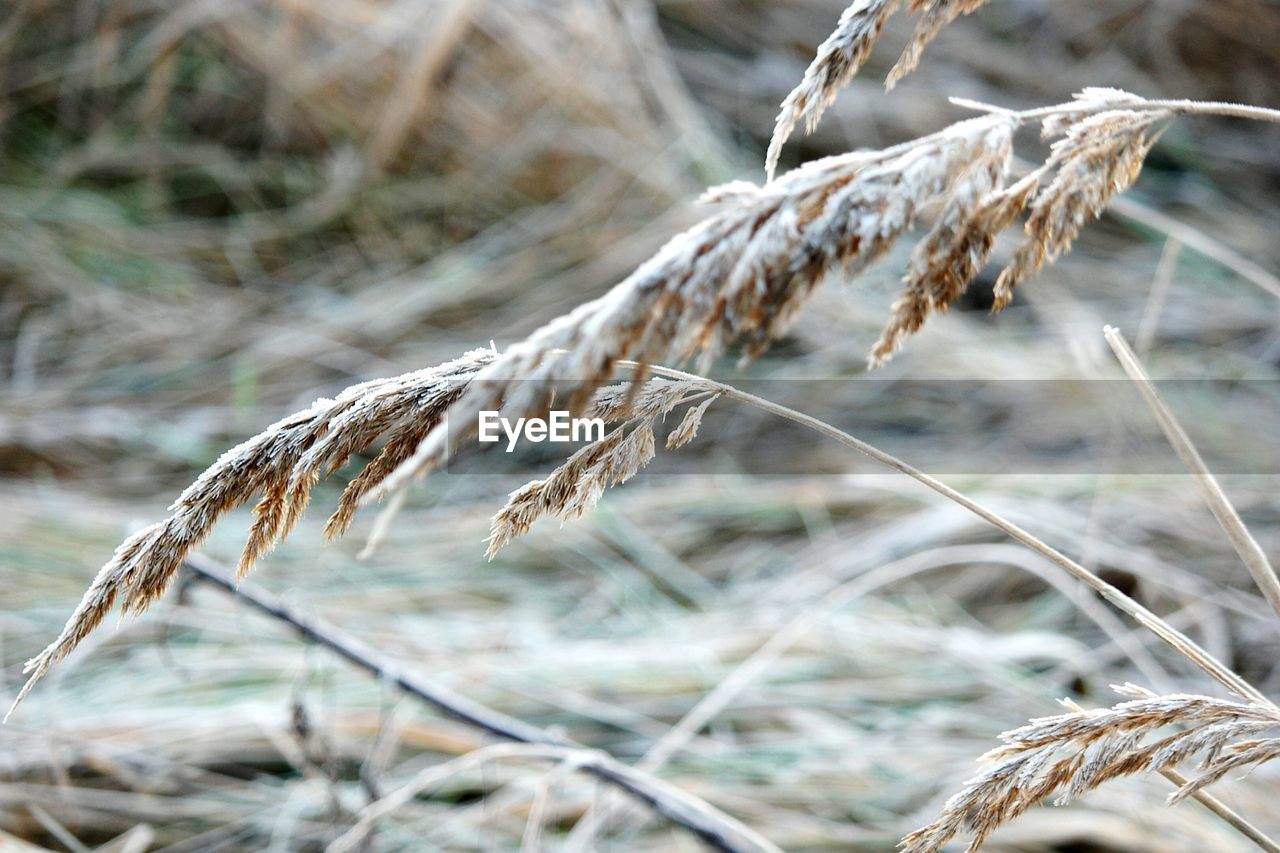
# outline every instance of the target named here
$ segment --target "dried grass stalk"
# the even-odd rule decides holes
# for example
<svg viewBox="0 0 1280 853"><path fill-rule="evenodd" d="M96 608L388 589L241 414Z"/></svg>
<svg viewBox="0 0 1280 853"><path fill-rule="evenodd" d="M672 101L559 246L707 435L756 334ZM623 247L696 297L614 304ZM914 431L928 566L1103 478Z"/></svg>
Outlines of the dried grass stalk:
<svg viewBox="0 0 1280 853"><path fill-rule="evenodd" d="M566 521L575 519L596 505L606 488L626 482L651 460L655 454L654 432L658 423L680 405L701 400L688 408L679 425L669 433L666 442L667 449L675 449L692 440L707 408L720 395L707 389L704 383L653 379L637 391L628 385L601 389L587 414L610 423L623 422L603 438L579 450L546 477L526 484L510 494L508 501L492 519L487 555L491 558L508 543L527 532L537 519L550 515Z"/></svg>
<svg viewBox="0 0 1280 853"><path fill-rule="evenodd" d="M59 636L24 668L31 676L14 703L15 707L54 663L67 655L100 624L119 599L125 613L140 613L168 588L184 558L202 543L220 517L261 493L262 497L236 572L242 578L259 558L284 538L303 511L315 482L341 468L353 454L369 449L389 428L401 424L379 454L346 489L327 531L336 535L344 529L361 495L397 464L439 420L469 380L495 357L490 350L476 350L446 364L388 379L378 379L346 389L336 399L321 399L308 408L281 420L221 456L170 507L171 516L130 536L99 572Z"/></svg>
<svg viewBox="0 0 1280 853"><path fill-rule="evenodd" d="M1280 739L1256 737L1280 726L1280 713L1272 706L1193 695L1158 695L1130 684L1115 688L1120 694L1136 698L1102 710L1084 710L1067 700L1068 713L1030 721L1029 725L1001 734L1004 744L981 758L990 766L968 781L961 791L948 800L935 821L903 838L902 847L909 853L941 850L946 843L963 832L971 837L968 851L976 851L993 830L1049 798L1062 805L1117 777L1170 769L1194 757L1201 756L1200 773L1169 797L1172 804L1188 797L1232 771L1271 760L1280 754Z"/></svg>
<svg viewBox="0 0 1280 853"><path fill-rule="evenodd" d="M785 143L799 123L804 123L806 133L811 133L838 94L856 75L869 56L887 21L901 6L903 0L856 0L842 14L836 28L821 45L799 84L787 96L782 103L766 158L766 175L772 179ZM888 75L886 83L888 89L917 66L924 48L944 27L962 14L968 14L987 4L990 0L909 0L909 10L920 17L912 40Z"/></svg>
<svg viewBox="0 0 1280 853"><path fill-rule="evenodd" d="M1117 328L1105 326L1104 336L1127 374L1136 385L1177 455L1194 477L1198 491L1249 571L1260 591L1276 613L1280 616L1280 580L1266 553L1245 524L1220 484L1208 467L1180 422L1164 401L1137 356Z"/></svg>

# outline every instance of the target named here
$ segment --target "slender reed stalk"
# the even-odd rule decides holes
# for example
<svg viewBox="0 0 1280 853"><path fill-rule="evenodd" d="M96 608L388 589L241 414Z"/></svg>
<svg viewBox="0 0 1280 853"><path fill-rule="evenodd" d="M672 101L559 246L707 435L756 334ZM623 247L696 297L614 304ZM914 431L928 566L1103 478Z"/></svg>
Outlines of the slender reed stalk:
<svg viewBox="0 0 1280 853"><path fill-rule="evenodd" d="M1280 710L1258 690L1178 630L1097 575L1021 527L907 463L824 422L728 385L667 367L622 361L619 365L682 383L699 384L719 397L736 400L806 426L907 475L970 511L1058 566L1158 636L1239 697L1269 728L1278 724ZM1079 752L1059 765L1060 774L1042 779L1030 793L1014 787L1003 793L1011 803L972 820L969 800L990 791L990 785L972 790L972 782L955 803L938 822L908 837L906 843L911 850L934 850L962 829L975 835L974 850L995 826L1014 817L1067 782L1061 774L1082 760ZM743 688L811 624L808 618L797 618L697 706L638 766L646 768L658 767L690 736L708 722L734 694ZM1226 735L1237 742L1220 765L1207 766L1205 772L1181 788L1175 798L1195 796L1219 815L1239 817L1201 790L1233 768L1275 759L1280 740L1242 741L1243 730L1235 728ZM1159 761L1146 761L1124 755L1107 753L1118 764L1107 774L1095 775L1081 792L1118 775L1165 770L1213 744L1166 755ZM580 841L590 838L608 815L607 806L603 815L589 812L578 835ZM1229 822L1249 838L1266 838L1257 829L1241 818ZM878 576L853 582L848 593L854 597L862 593L862 585L883 583ZM1227 703L1233 708L1242 707L1241 703ZM1193 741L1178 741L1188 748ZM1033 764L1038 773L1043 762ZM1171 702L1168 696L1155 698ZM556 506L545 510L554 514Z"/></svg>
<svg viewBox="0 0 1280 853"><path fill-rule="evenodd" d="M725 384L671 368L647 365L645 369L655 375L688 381L699 379L726 399L736 400L804 426L861 453L890 468L906 475L968 510L1032 550L1040 554L1092 589L1114 606L1154 633L1231 691L1247 701L1265 705L1272 704L1263 694L1180 631L1096 574L1021 527L928 474L898 458L821 420Z"/></svg>
<svg viewBox="0 0 1280 853"><path fill-rule="evenodd" d="M1136 385L1181 461L1193 475L1198 490L1252 576L1262 594L1280 617L1280 579L1266 554L1246 526L1182 426L1157 391L1138 358L1118 329L1107 325L1104 330L1105 337L1123 368Z"/></svg>

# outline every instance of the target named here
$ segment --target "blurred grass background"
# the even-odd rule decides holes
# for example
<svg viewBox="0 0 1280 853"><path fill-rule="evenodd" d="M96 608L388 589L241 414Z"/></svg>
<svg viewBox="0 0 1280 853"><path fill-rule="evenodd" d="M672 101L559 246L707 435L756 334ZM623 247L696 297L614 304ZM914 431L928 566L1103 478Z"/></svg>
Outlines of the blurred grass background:
<svg viewBox="0 0 1280 853"><path fill-rule="evenodd" d="M320 5L288 0L15 0L0 14L0 682L13 695L22 662L54 636L93 573L134 524L160 518L172 496L223 450L291 410L354 382L430 365L491 340L502 346L609 287L699 213L691 202L708 184L757 175L775 111L843 7L827 0L348 0ZM838 583L895 560L918 560L922 572L821 622L662 773L791 849L888 850L965 779L998 732L1053 711L1056 696L1109 705L1114 681L1215 692L1147 635L1132 633L1157 664L1142 671L1050 568L920 488L813 440L763 447L798 473L761 480L743 472L707 435L680 454L715 477L638 476L577 525L545 524L486 564L481 539L509 484L485 477L431 479L372 561L354 559L370 519L346 542L324 548L313 517L258 570L256 581L468 696L632 760L797 612L817 607ZM316 850L337 836L369 798L482 741L206 588L177 589L153 613L91 638L0 734L0 846L65 850ZM1199 119L1177 123L1159 145L1131 199L1259 266L1263 275L1244 275L1185 246L1174 256L1166 230L1114 216L1087 230L1075 252L991 318L988 281L925 331L877 378L1086 379L1119 375L1100 337L1103 322L1149 333L1149 368L1159 377L1273 380L1280 365L1280 315L1267 271L1280 269L1277 129ZM961 116L948 94L1022 107L1057 102L1085 85L1121 86L1148 96L1233 99L1274 106L1280 12L1268 0L1000 0L944 32L915 74L886 96L879 82L907 35L899 20L817 133L788 147L784 163L919 136ZM1230 547L1184 477L1093 476L960 478L951 480L1101 571L1268 690L1278 687L1276 635ZM990 842L997 850L1190 851L1247 849L1195 803L1165 810L1161 780L1134 780L1065 809L1037 809ZM514 850L546 767L517 765L465 776L380 823L371 849ZM752 377L856 378L892 299L900 258L873 274L821 289L791 335L749 372ZM1225 486L1270 554L1280 540L1275 475L1229 477ZM583 776L556 782L543 840L550 850L603 790ZM1274 833L1280 771L1264 768L1219 795ZM694 849L688 836L654 820L598 839L600 850ZM226 520L205 552L234 561L249 514ZM1249 428L1185 410L1193 436ZM1151 298L1160 257L1172 258L1168 296ZM768 420L736 411L740 430L769 433Z"/></svg>

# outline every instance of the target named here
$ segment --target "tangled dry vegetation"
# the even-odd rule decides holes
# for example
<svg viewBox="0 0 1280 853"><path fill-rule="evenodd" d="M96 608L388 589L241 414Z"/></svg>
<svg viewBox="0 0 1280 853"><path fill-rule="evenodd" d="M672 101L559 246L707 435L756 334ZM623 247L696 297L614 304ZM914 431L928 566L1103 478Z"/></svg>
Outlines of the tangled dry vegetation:
<svg viewBox="0 0 1280 853"><path fill-rule="evenodd" d="M255 500L252 524L235 574L240 578L299 524L318 484L365 456L324 529L330 539L346 533L361 505L395 494L381 528L385 529L410 485L437 468L471 436L478 411L496 409L511 417L541 414L554 405L613 424L604 439L583 447L544 477L515 490L491 522L489 558L545 517L575 520L653 459L661 423L679 417L664 443L672 450L692 442L711 404L751 406L816 431L918 480L1073 576L1235 694L1232 699L1122 687L1129 700L1099 711L1068 704L1068 712L1012 731L934 821L902 839L908 851L936 851L961 834L975 850L997 829L1047 799L1065 803L1121 776L1165 772L1202 758L1193 778L1180 780L1170 802L1193 796L1263 850L1280 847L1206 790L1234 772L1280 756L1280 710L1241 674L1120 588L999 513L835 427L711 379L663 367L697 358L702 373L726 350L754 360L786 334L824 281L839 276L854 282L909 245L901 294L867 360L880 367L931 319L967 299L992 260L999 236L1021 223L1021 233L990 288L993 308L1009 306L1019 286L1069 251L1086 224L1099 218L1136 179L1161 136L1173 125L1214 116L1277 122L1280 112L1230 103L1145 98L1118 88L1084 88L1071 101L1021 110L960 101L981 113L895 145L822 157L774 176L787 138L801 122L811 131L864 64L901 1L855 0L782 106L766 153L764 183L728 182L703 195L710 208L601 296L556 316L508 347L475 350L431 369L360 383L285 418L221 456L170 507L171 516L130 536L102 568L59 636L25 666L29 677L14 706L118 606L136 615L158 600L226 513ZM412 144L416 128L471 119L465 92L485 88L484 47L451 72L451 104L432 105L424 81L443 75L449 47L472 27L527 47L543 37L565 40L545 16L517 5L457 2L436 8L435 26L398 77L351 72L362 59L357 47L333 66L314 65L288 84L296 91L327 97L310 121L359 116L368 128L362 174L395 172L406 158L437 156ZM655 811L728 849L775 849L770 841L694 795L646 780ZM784 629L745 662L675 728L662 757L634 772L653 772L801 635ZM663 79L661 112L683 129L685 170L666 185L683 187L725 155L676 82ZM888 80L892 85L919 65L922 50L948 24L988 1L909 0L916 28ZM1276 582L1273 569L1235 511L1219 513L1213 476L1195 469L1226 532L1267 594ZM336 228L360 211L337 161L328 186L303 213ZM241 226L257 265L305 229L264 218ZM1048 148L1039 164L1011 172L1020 131L1037 127ZM608 803L577 814L580 844L623 817ZM586 84L565 101L586 112L633 113ZM324 22L296 8L284 44L302 52ZM630 41L654 46L656 23L640 14L613 20ZM172 95L174 69L149 80L142 101L156 115ZM238 235L184 232L174 244L191 253L234 241ZM378 800L336 844L355 844L393 804ZM593 766L573 743L523 756L559 760L568 768ZM347 91L356 82L388 90L382 113L363 115L368 90ZM412 243L417 236L390 214L379 232L384 241ZM216 32L241 45L252 25L225 17ZM383 328L400 316L374 293L369 311ZM599 225L589 237L607 243L610 229ZM517 164L532 174L545 171L540 161ZM438 782L426 770L414 793ZM593 32L606 25L588 16L581 26ZM271 73L291 73L263 54ZM502 278L485 286L500 295ZM600 185L618 180L605 169Z"/></svg>

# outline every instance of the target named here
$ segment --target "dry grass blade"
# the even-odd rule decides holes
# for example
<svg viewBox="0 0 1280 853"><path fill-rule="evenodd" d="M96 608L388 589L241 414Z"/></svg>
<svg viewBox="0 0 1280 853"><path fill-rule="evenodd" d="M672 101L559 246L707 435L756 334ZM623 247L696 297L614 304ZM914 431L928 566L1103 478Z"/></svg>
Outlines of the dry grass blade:
<svg viewBox="0 0 1280 853"><path fill-rule="evenodd" d="M1104 329L1105 337L1127 374L1137 385L1144 399L1155 415L1164 433L1182 462L1194 476L1200 493L1251 574L1256 584L1274 610L1280 615L1280 581L1268 557L1246 526L1181 425L1160 396L1135 354L1117 329L1109 326Z"/></svg>
<svg viewBox="0 0 1280 853"><path fill-rule="evenodd" d="M679 425L668 435L667 446L671 450L692 440L707 406L718 396L708 391L702 383L656 379L646 383L638 390L625 386L601 389L587 415L600 418L607 423L622 423L603 438L582 448L543 479L535 480L512 492L506 504L493 518L487 553L490 559L508 543L527 532L537 519L549 515L568 521L577 518L596 505L606 488L626 482L654 457L654 431L658 421L686 402L701 401L690 406Z"/></svg>
<svg viewBox="0 0 1280 853"><path fill-rule="evenodd" d="M856 75L869 56L887 21L902 5L903 0L856 0L843 12L835 29L819 47L813 60L806 70L801 81L782 102L766 157L766 175L771 180L776 170L783 146L801 121L807 134L815 129L823 114L840 92ZM910 0L908 8L920 18L911 42L888 75L886 86L890 88L917 66L924 47L948 24L961 15L975 11L991 0Z"/></svg>
<svg viewBox="0 0 1280 853"><path fill-rule="evenodd" d="M1109 210L1113 215L1135 222L1163 233L1193 251L1220 264L1245 280L1249 281L1274 296L1280 297L1280 277L1228 247L1202 231L1128 197L1118 197L1112 200Z"/></svg>
<svg viewBox="0 0 1280 853"><path fill-rule="evenodd" d="M471 378L494 357L490 350L476 350L441 366L350 387L334 399L324 399L284 419L222 455L169 507L173 515L128 537L99 572L59 636L24 668L31 675L14 703L15 708L53 664L71 652L105 618L119 599L126 613L139 613L166 591L184 558L202 543L216 522L227 512L262 494L236 574L243 578L258 558L284 537L305 508L313 484L343 466L352 455L370 448L388 429L400 422L414 437L436 423ZM350 486L330 526L341 528L367 482L358 477ZM396 434L369 467L389 471L388 459L398 461L405 442Z"/></svg>
<svg viewBox="0 0 1280 853"><path fill-rule="evenodd" d="M1276 756L1277 739L1259 739L1255 736L1280 726L1280 714L1271 706L1183 694L1159 696L1130 684L1116 690L1134 698L1108 709L1085 711L1066 701L1069 713L1033 720L1029 725L1000 735L1005 744L982 757L989 767L968 781L960 792L947 801L936 821L904 837L902 846L909 853L936 851L962 832L972 837L968 850L976 850L993 830L1047 799L1062 805L1115 778L1171 768L1198 755L1203 756L1201 774L1171 796L1172 803L1189 796L1234 769L1267 761Z"/></svg>
<svg viewBox="0 0 1280 853"><path fill-rule="evenodd" d="M434 91L436 82L446 67L450 57L477 14L479 3L475 0L454 0L441 6L423 30L421 40L417 46L404 74L397 80L394 90L386 100L383 112L369 142L369 157L381 169L391 164L421 118Z"/></svg>
<svg viewBox="0 0 1280 853"><path fill-rule="evenodd" d="M1138 330L1136 345L1135 349L1145 355L1149 353L1154 342L1164 304L1173 285L1183 246L1176 238L1168 237L1165 242L1153 278Z"/></svg>

